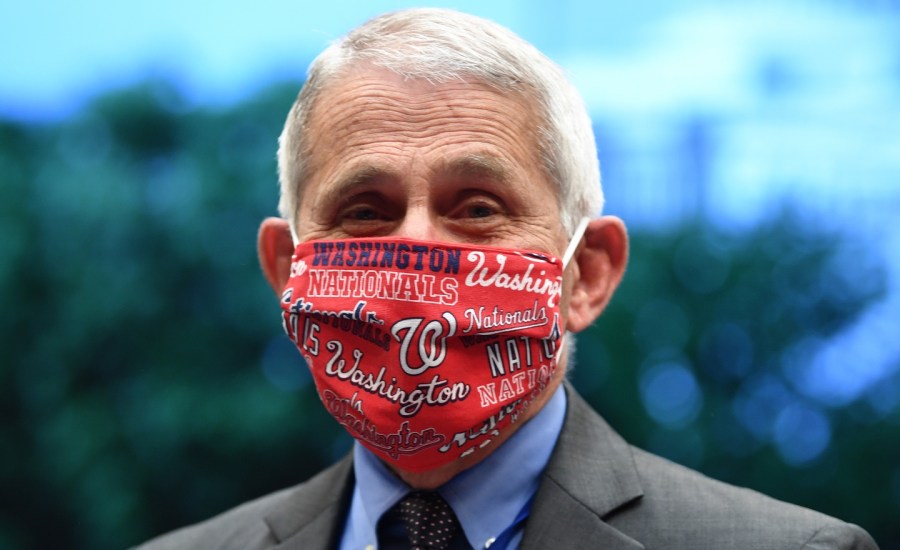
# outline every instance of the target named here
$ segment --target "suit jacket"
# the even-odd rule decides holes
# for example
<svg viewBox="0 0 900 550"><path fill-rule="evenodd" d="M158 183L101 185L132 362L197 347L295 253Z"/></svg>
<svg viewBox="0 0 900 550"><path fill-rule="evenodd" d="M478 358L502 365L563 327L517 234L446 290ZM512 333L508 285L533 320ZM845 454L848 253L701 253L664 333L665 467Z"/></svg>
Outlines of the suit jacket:
<svg viewBox="0 0 900 550"><path fill-rule="evenodd" d="M744 489L725 484L626 444L567 384L568 406L564 428L540 484L521 544L523 550L570 548L595 548L607 550L629 550L648 549L685 550L878 549L868 534L857 526ZM146 550L187 549L291 549L302 550L333 549L338 546L354 485L352 459L348 457L304 483L245 504L205 522L167 534L140 547Z"/></svg>

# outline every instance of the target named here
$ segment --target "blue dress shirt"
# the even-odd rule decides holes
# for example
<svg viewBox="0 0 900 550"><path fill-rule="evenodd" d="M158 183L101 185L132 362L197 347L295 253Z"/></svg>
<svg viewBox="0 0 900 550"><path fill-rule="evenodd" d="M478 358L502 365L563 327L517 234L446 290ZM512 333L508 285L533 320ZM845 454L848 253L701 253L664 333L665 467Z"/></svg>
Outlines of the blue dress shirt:
<svg viewBox="0 0 900 550"><path fill-rule="evenodd" d="M524 530L524 522L515 521L529 505L538 488L541 476L551 455L564 421L566 405L565 390L560 386L541 411L520 428L501 446L479 463L461 473L437 490L453 509L472 548L481 549L511 527L508 550L517 549ZM356 480L349 513L340 545L340 550L364 550L377 548L376 526L381 516L412 490L385 466L379 459L357 442L354 446L354 472Z"/></svg>

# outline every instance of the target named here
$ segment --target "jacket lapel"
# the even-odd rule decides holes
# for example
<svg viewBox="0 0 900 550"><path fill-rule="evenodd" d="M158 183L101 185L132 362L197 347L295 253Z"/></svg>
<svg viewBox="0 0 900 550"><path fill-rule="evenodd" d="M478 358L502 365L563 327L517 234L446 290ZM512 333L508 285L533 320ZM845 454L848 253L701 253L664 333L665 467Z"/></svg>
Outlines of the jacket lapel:
<svg viewBox="0 0 900 550"><path fill-rule="evenodd" d="M274 548L281 550L295 549L312 550L324 550L337 548L353 489L352 459L349 455L342 460L292 491L282 506L267 516L265 520L278 544Z"/></svg>
<svg viewBox="0 0 900 550"><path fill-rule="evenodd" d="M611 550L636 550L644 546L604 521L618 509L640 498L643 494L629 446L583 400L567 383L565 387L568 399L566 421L558 442L544 475L533 505L521 546L523 550L558 547L564 542L566 547L600 547Z"/></svg>
<svg viewBox="0 0 900 550"><path fill-rule="evenodd" d="M576 547L580 544L612 550L642 550L643 545L612 527L606 521L616 510L642 497L642 491L629 446L583 400L567 383L568 405L565 424L536 496L521 544L522 550L533 550L558 547ZM349 456L292 491L281 506L265 518L279 550L327 550L338 546L353 489L352 460Z"/></svg>

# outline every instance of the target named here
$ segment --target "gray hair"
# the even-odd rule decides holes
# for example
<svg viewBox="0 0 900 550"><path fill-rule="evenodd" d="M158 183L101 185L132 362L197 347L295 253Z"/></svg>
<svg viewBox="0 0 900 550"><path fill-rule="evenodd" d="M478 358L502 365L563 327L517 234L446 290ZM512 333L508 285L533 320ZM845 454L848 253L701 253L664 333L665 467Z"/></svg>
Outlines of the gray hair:
<svg viewBox="0 0 900 550"><path fill-rule="evenodd" d="M308 134L310 115L322 90L357 65L368 64L387 69L405 78L422 79L435 84L464 80L478 82L504 92L518 93L535 101L540 113L537 128L539 152L549 179L557 185L563 226L570 236L581 217L599 214L603 201L595 142L590 119L580 95L558 66L531 45L506 28L485 19L447 9L423 8L389 13L368 21L328 47L311 64L307 80L289 114L279 141L278 162L281 191L279 211L296 231L311 138Z"/></svg>

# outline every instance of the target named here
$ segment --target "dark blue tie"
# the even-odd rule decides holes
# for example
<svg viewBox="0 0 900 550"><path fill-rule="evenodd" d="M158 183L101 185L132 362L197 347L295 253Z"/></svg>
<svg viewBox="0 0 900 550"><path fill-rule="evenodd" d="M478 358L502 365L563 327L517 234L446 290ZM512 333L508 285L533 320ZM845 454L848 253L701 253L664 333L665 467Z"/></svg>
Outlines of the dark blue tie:
<svg viewBox="0 0 900 550"><path fill-rule="evenodd" d="M437 492L429 491L419 491L408 494L391 511L397 513L405 527L410 546L414 550L447 550L460 532L460 526L454 513L449 505Z"/></svg>

